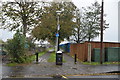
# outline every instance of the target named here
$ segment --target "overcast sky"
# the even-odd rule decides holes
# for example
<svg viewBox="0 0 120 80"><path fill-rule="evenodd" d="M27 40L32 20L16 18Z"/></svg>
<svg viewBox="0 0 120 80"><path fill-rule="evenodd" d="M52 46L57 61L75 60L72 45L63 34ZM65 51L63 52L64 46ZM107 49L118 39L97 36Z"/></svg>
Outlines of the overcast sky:
<svg viewBox="0 0 120 80"><path fill-rule="evenodd" d="M109 28L105 31L104 32L104 41L115 42L119 41L118 40L118 1L120 1L120 0L104 0L104 13L107 14L107 17L105 18L109 24ZM95 2L95 0L72 0L72 3L73 1L75 5L79 8L88 6L92 5L90 4ZM0 30L0 39L4 40L5 42L8 38L12 38L13 34L14 33L7 30ZM101 1L103 0L97 0L101 5ZM100 40L98 36L98 38L94 39L98 41Z"/></svg>

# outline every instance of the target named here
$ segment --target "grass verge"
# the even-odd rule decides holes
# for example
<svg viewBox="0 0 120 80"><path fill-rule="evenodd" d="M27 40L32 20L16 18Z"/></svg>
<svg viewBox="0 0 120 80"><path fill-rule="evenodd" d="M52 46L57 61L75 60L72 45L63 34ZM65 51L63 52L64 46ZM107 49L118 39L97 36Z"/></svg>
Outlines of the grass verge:
<svg viewBox="0 0 120 80"><path fill-rule="evenodd" d="M105 64L120 64L120 62L104 62L106 63L102 63Z"/></svg>
<svg viewBox="0 0 120 80"><path fill-rule="evenodd" d="M21 65L28 64L35 60L36 59L36 55L32 55L27 57L26 56L26 60L25 63L16 63L14 62L5 64L8 66L14 66ZM40 57L41 56L45 54L47 52L40 52L38 56Z"/></svg>
<svg viewBox="0 0 120 80"><path fill-rule="evenodd" d="M99 65L101 63L95 62L81 62L82 64L89 65Z"/></svg>
<svg viewBox="0 0 120 80"><path fill-rule="evenodd" d="M19 64L17 63L9 63L5 65L9 66L15 66Z"/></svg>
<svg viewBox="0 0 120 80"><path fill-rule="evenodd" d="M55 53L51 53L50 58L49 56L48 62L55 62L56 60L56 54Z"/></svg>
<svg viewBox="0 0 120 80"><path fill-rule="evenodd" d="M81 62L82 64L91 65L101 65L100 62ZM120 64L120 62L105 62L102 64Z"/></svg>

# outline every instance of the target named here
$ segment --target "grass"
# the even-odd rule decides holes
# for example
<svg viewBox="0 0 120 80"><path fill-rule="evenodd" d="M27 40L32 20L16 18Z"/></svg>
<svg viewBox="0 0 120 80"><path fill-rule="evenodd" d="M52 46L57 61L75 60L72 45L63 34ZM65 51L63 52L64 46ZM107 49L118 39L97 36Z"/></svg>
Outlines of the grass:
<svg viewBox="0 0 120 80"><path fill-rule="evenodd" d="M38 56L40 57L41 56L45 54L47 52L40 52Z"/></svg>
<svg viewBox="0 0 120 80"><path fill-rule="evenodd" d="M19 65L26 64L30 63L36 59L36 55L30 55L32 56L28 56L25 62L26 63L16 63L14 62L6 64L8 66L15 66ZM41 56L45 54L47 52L40 52L38 56L40 57Z"/></svg>
<svg viewBox="0 0 120 80"><path fill-rule="evenodd" d="M32 61L36 60L36 55L31 55L33 56L28 56L28 60L27 63L31 63ZM40 57L46 53L47 52L40 52L38 55L38 57Z"/></svg>
<svg viewBox="0 0 120 80"><path fill-rule="evenodd" d="M49 50L53 49L55 48L51 47L46 50Z"/></svg>
<svg viewBox="0 0 120 80"><path fill-rule="evenodd" d="M81 62L82 64L91 65L100 65L100 62ZM105 62L102 64L120 64L120 62Z"/></svg>
<svg viewBox="0 0 120 80"><path fill-rule="evenodd" d="M81 62L82 64L91 65L99 65L101 63L95 62Z"/></svg>
<svg viewBox="0 0 120 80"><path fill-rule="evenodd" d="M51 53L50 58L49 56L48 62L56 62L56 53ZM66 62L64 59L63 57L63 62Z"/></svg>
<svg viewBox="0 0 120 80"><path fill-rule="evenodd" d="M15 66L19 64L17 63L9 63L5 65L9 66Z"/></svg>
<svg viewBox="0 0 120 80"><path fill-rule="evenodd" d="M55 53L51 53L50 58L49 56L48 62L55 62L56 60L56 54Z"/></svg>
<svg viewBox="0 0 120 80"><path fill-rule="evenodd" d="M102 63L105 64L120 64L120 62L104 62L106 63Z"/></svg>

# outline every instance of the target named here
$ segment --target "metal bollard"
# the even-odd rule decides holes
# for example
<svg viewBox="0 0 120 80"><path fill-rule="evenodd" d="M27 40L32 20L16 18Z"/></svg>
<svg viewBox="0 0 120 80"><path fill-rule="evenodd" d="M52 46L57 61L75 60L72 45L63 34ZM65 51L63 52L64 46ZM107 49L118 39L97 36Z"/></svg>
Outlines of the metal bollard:
<svg viewBox="0 0 120 80"><path fill-rule="evenodd" d="M38 52L36 52L36 62L38 62Z"/></svg>
<svg viewBox="0 0 120 80"><path fill-rule="evenodd" d="M75 54L74 57L74 62L76 65L77 61L77 54Z"/></svg>

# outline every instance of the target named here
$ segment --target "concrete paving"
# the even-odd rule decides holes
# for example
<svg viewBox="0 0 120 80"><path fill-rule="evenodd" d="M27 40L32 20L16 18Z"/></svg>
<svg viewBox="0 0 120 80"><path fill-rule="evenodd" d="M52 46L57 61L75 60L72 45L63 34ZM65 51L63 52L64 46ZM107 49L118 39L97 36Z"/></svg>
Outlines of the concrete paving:
<svg viewBox="0 0 120 80"><path fill-rule="evenodd" d="M104 73L112 71L118 71L118 66L117 64L111 65L84 65L78 62L77 64L74 64L74 60L71 56L64 54L63 55L66 62L65 63L64 62L62 66L58 66L53 62L47 62L48 59L51 53L47 53L45 54L39 58L39 62L37 65L35 61L31 64L28 64L20 66L15 66L11 67L4 65L2 65L2 76L3 78L12 77L41 77L39 76L45 77L43 76L49 77L55 75L69 75L84 74L91 74L100 73Z"/></svg>

